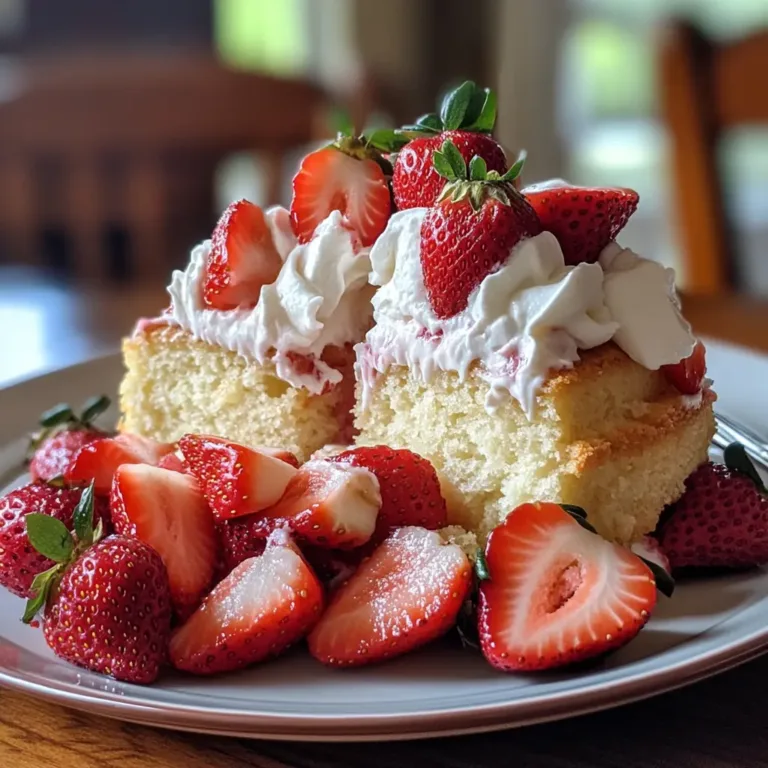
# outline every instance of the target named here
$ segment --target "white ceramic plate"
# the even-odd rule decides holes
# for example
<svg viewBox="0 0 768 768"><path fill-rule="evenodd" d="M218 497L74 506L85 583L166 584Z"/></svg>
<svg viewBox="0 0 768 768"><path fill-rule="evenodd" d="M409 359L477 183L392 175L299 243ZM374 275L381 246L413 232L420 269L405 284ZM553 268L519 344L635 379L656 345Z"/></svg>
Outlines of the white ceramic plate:
<svg viewBox="0 0 768 768"><path fill-rule="evenodd" d="M768 572L760 572L680 584L673 599L663 599L648 626L632 643L595 666L567 673L511 676L495 672L478 656L446 643L377 668L343 672L324 669L301 651L264 666L227 676L201 680L167 673L157 685L145 688L120 683L60 662L47 648L40 632L21 624L22 601L0 589L0 684L79 709L134 722L179 729L271 739L342 740L390 739L473 732L540 722L609 707L678 687L739 664L768 649ZM115 392L121 371L118 357L108 357L0 390L0 485L18 481L25 432L43 409L62 399L78 403L94 392ZM717 384L722 411L768 434L768 416L762 408L761 382L768 380L768 361L738 349L710 344L710 371Z"/></svg>

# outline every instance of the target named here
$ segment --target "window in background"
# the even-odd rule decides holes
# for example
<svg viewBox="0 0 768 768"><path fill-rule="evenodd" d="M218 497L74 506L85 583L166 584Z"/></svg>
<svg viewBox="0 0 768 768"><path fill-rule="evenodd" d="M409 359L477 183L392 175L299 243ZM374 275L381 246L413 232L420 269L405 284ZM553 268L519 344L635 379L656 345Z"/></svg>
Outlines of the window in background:
<svg viewBox="0 0 768 768"><path fill-rule="evenodd" d="M585 0L570 0L575 21L567 33L561 70L560 103L570 178L576 183L633 186L642 195L639 208L626 230L625 242L638 250L674 266L676 260L664 132L658 120L655 65L657 28L667 17L684 17L699 25L709 37L722 40L740 37L768 24L768 2L764 0ZM768 130L740 129L728 137L721 148L723 168L732 190L728 197L734 207L745 270L768 297L768 267L762 255L768 251Z"/></svg>

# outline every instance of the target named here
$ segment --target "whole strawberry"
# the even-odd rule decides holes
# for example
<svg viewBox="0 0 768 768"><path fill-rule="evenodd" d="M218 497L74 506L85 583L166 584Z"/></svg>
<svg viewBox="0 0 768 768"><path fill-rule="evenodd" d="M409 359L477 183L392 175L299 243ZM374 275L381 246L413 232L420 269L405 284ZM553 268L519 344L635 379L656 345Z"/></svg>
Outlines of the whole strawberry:
<svg viewBox="0 0 768 768"><path fill-rule="evenodd" d="M32 585L33 597L28 601L23 620L28 623L44 608L43 629L46 642L57 655L73 664L132 683L149 683L155 680L166 657L171 627L171 602L168 576L160 556L150 547L137 539L116 534L100 541L102 526L98 523L94 531L94 488L92 483L83 493L74 514L72 533L59 519L31 513L27 518L29 540L37 550L55 563L51 568L35 577Z"/></svg>
<svg viewBox="0 0 768 768"><path fill-rule="evenodd" d="M496 116L496 95L489 89L481 89L468 80L446 96L439 114L428 114L420 118L415 125L405 127L398 133L412 140L398 152L394 167L392 183L395 203L399 210L417 207L428 207L433 206L446 183L435 170L432 161L433 153L441 148L446 140L451 141L467 163L476 155L483 158L488 169L503 174L507 171L507 161L501 146L489 135L493 129Z"/></svg>
<svg viewBox="0 0 768 768"><path fill-rule="evenodd" d="M105 436L105 432L94 427L92 422L110 406L110 400L106 396L94 397L85 403L81 412L78 416L69 405L60 404L43 413L40 420L40 430L31 437L28 452L30 463L29 470L33 480L47 481L62 475L82 447Z"/></svg>
<svg viewBox="0 0 768 768"><path fill-rule="evenodd" d="M604 248L618 235L637 208L639 197L635 190L619 188L592 188L543 184L526 188L521 191L535 211L544 230L553 233L560 244L566 264L575 265L584 262L595 262Z"/></svg>
<svg viewBox="0 0 768 768"><path fill-rule="evenodd" d="M684 495L672 506L657 533L661 548L669 560L672 569L709 567L739 569L757 566L768 562L768 497L762 481L739 444L733 444L725 450L726 465L711 463L703 464L688 478Z"/></svg>
<svg viewBox="0 0 768 768"><path fill-rule="evenodd" d="M377 520L376 529L368 545L374 547L384 540L395 527L418 526L434 531L447 525L447 509L436 471L429 461L407 449L395 449L382 445L352 448L333 457L332 461L346 463L367 469L375 475L379 483L382 503Z"/></svg>
<svg viewBox="0 0 768 768"><path fill-rule="evenodd" d="M0 499L0 584L18 596L28 598L32 595L31 589L34 578L54 565L54 561L37 551L29 541L25 519L31 512L60 520L67 529L72 525L73 515L82 495L82 489L68 488L36 482L13 491ZM109 510L106 501L96 500L97 515L105 525L109 523Z"/></svg>
<svg viewBox="0 0 768 768"><path fill-rule="evenodd" d="M468 176L465 160L450 141L446 141L439 152L434 153L434 165L441 176L448 180L437 202L424 217L421 230L420 255L424 284L432 309L439 318L449 318L466 309L470 295L483 279L504 264L518 242L541 233L541 226L535 213L529 204L517 191L512 183L522 169L522 157L503 177L494 171L488 171L482 158L476 156L470 163Z"/></svg>

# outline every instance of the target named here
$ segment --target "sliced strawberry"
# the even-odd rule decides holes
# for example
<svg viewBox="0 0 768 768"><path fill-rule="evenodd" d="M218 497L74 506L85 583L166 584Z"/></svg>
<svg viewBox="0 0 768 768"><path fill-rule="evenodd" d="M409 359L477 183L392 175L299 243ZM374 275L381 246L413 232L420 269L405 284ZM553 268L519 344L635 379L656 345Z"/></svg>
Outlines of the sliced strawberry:
<svg viewBox="0 0 768 768"><path fill-rule="evenodd" d="M298 469L300 466L300 462L296 455L290 451L283 449L266 446L257 446L256 450L280 460Z"/></svg>
<svg viewBox="0 0 768 768"><path fill-rule="evenodd" d="M315 658L330 666L350 666L374 663L406 653L439 637L451 628L468 593L471 582L471 564L458 545L445 544L437 533L416 527L405 527L397 530L379 546L370 558L364 561L348 582L338 589L322 618L308 638L310 652Z"/></svg>
<svg viewBox="0 0 768 768"><path fill-rule="evenodd" d="M333 457L333 461L365 468L375 475L379 483L382 502L375 531L370 544L377 544L387 537L393 528L412 525L434 530L440 529L448 524L446 504L435 469L429 461L408 449L393 449L387 446L354 447Z"/></svg>
<svg viewBox="0 0 768 768"><path fill-rule="evenodd" d="M240 200L229 205L222 215L214 231L203 284L203 300L208 307L221 310L255 306L258 302L262 286L274 283L282 266L282 261L273 241L271 232L261 208L246 200Z"/></svg>
<svg viewBox="0 0 768 768"><path fill-rule="evenodd" d="M381 496L378 482L373 474L365 469L326 460L314 460L306 463L298 470L287 487L284 495L277 504L265 512L266 517L279 521L284 521L305 541L330 548L356 548L368 542L375 530L377 518L381 505Z"/></svg>
<svg viewBox="0 0 768 768"><path fill-rule="evenodd" d="M331 145L311 153L304 158L293 182L293 196L290 209L293 228L299 242L305 243L311 240L317 227L333 211L339 210L348 226L356 232L363 246L371 245L384 229L391 213L391 198L387 179L378 163L374 159L353 157L338 147Z"/></svg>
<svg viewBox="0 0 768 768"><path fill-rule="evenodd" d="M656 603L656 588L652 573L639 557L585 529L559 505L545 502L524 504L518 507L491 534L487 543L485 557L490 578L480 583L478 618L481 649L491 665L506 671L542 670L587 659L623 645L633 638L645 624Z"/></svg>
<svg viewBox="0 0 768 768"><path fill-rule="evenodd" d="M179 442L179 447L191 472L197 477L217 519L225 520L262 511L276 503L282 496L297 470L288 463L266 453L217 437L201 435L185 435Z"/></svg>
<svg viewBox="0 0 768 768"><path fill-rule="evenodd" d="M698 393L701 389L706 372L706 350L704 344L698 340L691 355L678 363L670 365L662 366L662 370L667 378L682 394L693 395Z"/></svg>
<svg viewBox="0 0 768 768"><path fill-rule="evenodd" d="M263 555L244 561L208 595L201 606L173 636L170 645L170 661L178 669L202 675L235 670L277 655L304 636L320 617L324 601L323 587L285 531L279 530L271 536Z"/></svg>
<svg viewBox="0 0 768 768"><path fill-rule="evenodd" d="M188 475L164 469L137 464L120 466L115 474L111 497L112 520L118 533L137 538L150 546L160 555L167 569L173 603L178 615L184 618L195 609L211 585L218 557L218 543L212 514L196 479Z"/></svg>
<svg viewBox="0 0 768 768"><path fill-rule="evenodd" d="M37 449L30 463L29 471L33 480L48 481L63 474L81 448L106 436L103 431L91 429L73 429L59 432L45 440Z"/></svg>
<svg viewBox="0 0 768 768"><path fill-rule="evenodd" d="M189 473L185 462L183 456L176 452L172 452L161 458L157 465L160 468L182 473Z"/></svg>
<svg viewBox="0 0 768 768"><path fill-rule="evenodd" d="M566 264L574 265L584 262L596 262L603 249L618 235L637 208L639 197L635 190L619 188L592 188L569 186L554 186L543 184L527 187L523 192L538 216L543 229L553 233L560 243Z"/></svg>
<svg viewBox="0 0 768 768"><path fill-rule="evenodd" d="M175 445L160 443L150 439L131 434L121 434L111 438L106 438L89 443L79 451L65 473L65 477L68 483L85 485L93 481L95 485L95 493L103 495L110 494L113 476L119 466L125 464L140 464L157 465L163 457L174 451Z"/></svg>

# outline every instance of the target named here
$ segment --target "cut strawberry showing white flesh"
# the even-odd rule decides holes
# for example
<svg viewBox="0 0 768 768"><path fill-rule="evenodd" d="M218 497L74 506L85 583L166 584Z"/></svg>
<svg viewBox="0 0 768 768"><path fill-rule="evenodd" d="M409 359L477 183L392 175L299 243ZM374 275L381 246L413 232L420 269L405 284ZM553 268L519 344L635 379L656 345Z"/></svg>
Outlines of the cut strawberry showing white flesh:
<svg viewBox="0 0 768 768"><path fill-rule="evenodd" d="M332 548L356 548L368 542L374 532L381 503L379 484L375 476L369 470L327 460L313 460L304 464L290 481L282 498L277 504L266 512L265 516L277 521L283 521L304 540L317 545Z"/></svg>
<svg viewBox="0 0 768 768"><path fill-rule="evenodd" d="M255 306L258 301L262 287L275 281L281 269L282 261L273 241L271 232L261 208L245 199L231 204L223 213L212 235L211 249L208 257L203 288L204 302L208 307L221 310Z"/></svg>
<svg viewBox="0 0 768 768"><path fill-rule="evenodd" d="M137 538L154 549L160 556L168 572L172 599L178 615L184 618L195 609L212 584L219 555L219 544L211 511L195 478L175 471L142 465L122 465L115 474L110 502L113 522L118 533Z"/></svg>
<svg viewBox="0 0 768 768"><path fill-rule="evenodd" d="M642 560L623 547L609 542L586 529L557 503L531 503L518 506L488 538L485 557L490 578L481 582L479 591L478 626L482 651L491 665L506 671L544 670L588 659L625 644L637 634L647 621L656 603L656 588L652 573Z"/></svg>
<svg viewBox="0 0 768 768"><path fill-rule="evenodd" d="M308 638L309 648L313 656L327 665L342 667L375 663L406 653L443 635L455 624L457 615L468 594L471 582L471 564L458 545L444 543L438 533L417 527L403 527L391 534L336 593L322 618Z"/></svg>
<svg viewBox="0 0 768 768"><path fill-rule="evenodd" d="M287 462L265 452L252 449L218 437L199 435L186 435L178 442L190 472L198 479L216 518L221 521L262 511L272 506L282 497L290 481L297 473L297 469Z"/></svg>
<svg viewBox="0 0 768 768"><path fill-rule="evenodd" d="M264 554L244 561L208 595L201 606L173 636L170 645L170 658L175 668L202 675L235 670L277 655L304 636L318 620L324 603L323 588L315 575L284 530L277 530L270 536Z"/></svg>
<svg viewBox="0 0 768 768"><path fill-rule="evenodd" d="M97 440L83 447L76 455L65 473L65 480L72 485L86 485L93 481L96 494L106 495L110 493L114 474L118 467L124 464L145 464L155 466L166 456L174 452L175 446L169 443L159 443L151 439L132 434L120 434L114 437Z"/></svg>

